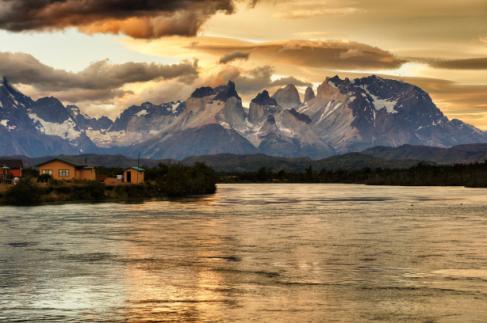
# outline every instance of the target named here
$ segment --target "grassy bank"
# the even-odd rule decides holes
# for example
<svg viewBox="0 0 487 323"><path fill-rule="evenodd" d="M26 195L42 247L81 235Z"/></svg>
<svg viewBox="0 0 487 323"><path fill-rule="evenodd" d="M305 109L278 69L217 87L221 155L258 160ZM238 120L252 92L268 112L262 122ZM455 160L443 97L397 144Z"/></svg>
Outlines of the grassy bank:
<svg viewBox="0 0 487 323"><path fill-rule="evenodd" d="M120 202L161 198L212 194L216 193L216 186L217 178L213 170L202 164L197 164L193 166L171 165L162 165L146 171L146 182L141 185L122 185L110 186L100 182L77 181L73 182L54 181L49 179L33 177L24 178L18 185L14 186L0 194L0 205L9 205L22 206L37 205L47 203L88 202L119 201Z"/></svg>

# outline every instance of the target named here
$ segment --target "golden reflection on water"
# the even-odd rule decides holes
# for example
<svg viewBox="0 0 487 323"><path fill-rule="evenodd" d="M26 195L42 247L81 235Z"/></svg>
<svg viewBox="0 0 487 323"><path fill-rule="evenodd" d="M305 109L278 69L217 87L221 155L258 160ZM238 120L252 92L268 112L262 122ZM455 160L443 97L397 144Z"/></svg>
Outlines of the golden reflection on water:
<svg viewBox="0 0 487 323"><path fill-rule="evenodd" d="M333 185L221 185L216 196L168 201L153 201L142 204L65 205L23 209L0 208L0 219L3 229L0 236L0 321L24 318L50 321L200 321L424 321L459 322L487 320L487 200L485 191L459 188L412 188Z"/></svg>

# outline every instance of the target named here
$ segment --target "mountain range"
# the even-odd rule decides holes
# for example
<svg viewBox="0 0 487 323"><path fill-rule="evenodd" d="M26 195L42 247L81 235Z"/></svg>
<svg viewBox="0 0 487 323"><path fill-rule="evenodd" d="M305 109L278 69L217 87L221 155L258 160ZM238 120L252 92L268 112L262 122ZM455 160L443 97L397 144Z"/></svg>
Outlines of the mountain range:
<svg viewBox="0 0 487 323"><path fill-rule="evenodd" d="M263 167L276 171L303 172L310 166L316 171L327 170L344 171L370 169L406 169L420 164L443 165L481 163L487 161L487 144L457 145L450 148L405 145L397 147L386 147L380 146L368 149L358 153L349 153L316 160L306 157L299 157L295 158L270 156L259 154L246 155L226 154L207 155L188 157L182 160L166 159L162 160L150 159L136 159L121 155L112 154L106 155L96 154L63 155L38 157L16 156L0 156L0 160L13 158L22 160L25 167L29 168L51 159L58 158L80 164L85 164L98 167L119 168L125 168L136 165L146 168L155 167L159 164L171 164L180 162L187 165L192 165L196 163L204 163L219 172L235 173L246 172L254 172Z"/></svg>
<svg viewBox="0 0 487 323"><path fill-rule="evenodd" d="M219 87L202 87L195 90L190 97L183 101L155 104L148 102L127 108L114 121L106 117L94 118L82 113L79 107L72 105L66 106L53 96L34 100L20 92L4 77L0 84L0 155L23 155L33 157L66 154L71 155L91 153L100 154L121 154L134 157L139 155L149 159L183 159L190 156L221 154L247 155L258 154L285 157L307 157L313 159L320 159L339 154L359 151L377 146L394 147L405 145L424 145L444 148L462 144L487 143L487 133L456 119L450 121L433 102L428 93L413 85L399 81L372 76L352 80L335 77L325 79L315 90L308 86L302 99L297 87L290 84L271 94L265 89L255 95L248 107L244 107L233 81Z"/></svg>

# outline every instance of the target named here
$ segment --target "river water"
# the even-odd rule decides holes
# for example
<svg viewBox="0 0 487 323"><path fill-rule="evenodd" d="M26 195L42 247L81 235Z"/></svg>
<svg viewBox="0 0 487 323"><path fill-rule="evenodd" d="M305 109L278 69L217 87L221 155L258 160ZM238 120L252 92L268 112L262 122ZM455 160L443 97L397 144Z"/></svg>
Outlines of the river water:
<svg viewBox="0 0 487 323"><path fill-rule="evenodd" d="M487 322L487 190L458 188L376 187L353 185L261 184L220 185L215 196L174 201L157 201L140 204L83 204L0 209L0 322L20 321L51 322L82 321L133 322L176 321L355 322L374 321L397 322Z"/></svg>

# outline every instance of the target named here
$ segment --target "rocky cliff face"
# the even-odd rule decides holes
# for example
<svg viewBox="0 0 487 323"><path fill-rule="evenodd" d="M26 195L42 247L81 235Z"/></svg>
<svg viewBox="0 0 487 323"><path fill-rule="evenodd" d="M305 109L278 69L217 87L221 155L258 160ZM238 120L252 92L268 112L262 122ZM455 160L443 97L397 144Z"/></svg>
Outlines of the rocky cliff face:
<svg viewBox="0 0 487 323"><path fill-rule="evenodd" d="M301 105L301 101L299 93L297 89L294 85L290 84L276 91L272 98L276 101L278 105L285 109L296 109Z"/></svg>
<svg viewBox="0 0 487 323"><path fill-rule="evenodd" d="M406 144L446 147L459 144L487 142L487 134L458 120L449 120L435 105L428 94L416 86L401 82L372 76L353 80L336 77L328 78L315 90L307 87L302 101L297 88L293 85L284 86L272 96L265 90L256 95L248 108L244 107L233 82L213 88L207 87L196 89L186 101L170 102L157 105L148 102L127 108L114 122L105 117L97 119L83 114L77 106L65 107L57 98L47 97L35 101L19 92L5 79L0 85L0 155L19 154L34 156L53 154L74 154L84 152L114 152L153 158L183 158L188 156L227 153L243 154L258 153L281 156L321 158L335 154L361 150L375 146L398 146Z"/></svg>
<svg viewBox="0 0 487 323"><path fill-rule="evenodd" d="M307 87L305 92L304 99L304 103L305 103L315 98L315 93L312 87Z"/></svg>
<svg viewBox="0 0 487 323"><path fill-rule="evenodd" d="M337 77L328 79L319 86L316 98L310 100L300 107L300 112L308 114L322 137L326 136L328 141L340 152L359 150L378 145L391 146L397 146L405 144L419 144L445 147L467 142L476 143L485 141L485 133L458 120L449 121L432 101L429 95L418 87L402 82L372 76L354 80L346 79L342 80Z"/></svg>

